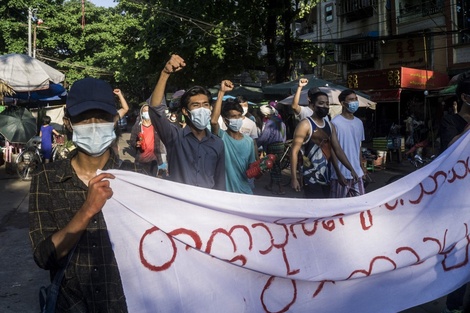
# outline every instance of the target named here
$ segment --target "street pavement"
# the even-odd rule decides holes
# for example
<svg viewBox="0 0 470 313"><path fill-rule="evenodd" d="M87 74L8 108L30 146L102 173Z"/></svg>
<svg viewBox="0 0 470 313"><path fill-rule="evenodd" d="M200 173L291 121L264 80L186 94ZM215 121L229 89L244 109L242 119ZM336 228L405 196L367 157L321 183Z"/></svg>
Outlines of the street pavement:
<svg viewBox="0 0 470 313"><path fill-rule="evenodd" d="M21 181L16 174L8 174L3 164L0 168L0 288L0 312L5 313L21 312L26 313L39 312L38 293L40 286L49 284L49 277L48 272L41 269L34 263L28 233L28 204L29 182ZM370 192L379 188L386 186L387 182L398 175L406 175L415 169L406 160L400 163L392 162L385 162L384 166L375 168L370 174L372 181L366 188L366 192ZM445 302L443 297L434 301L403 311L401 313L440 313ZM269 182L269 175L265 174L255 182L255 195L275 196L263 187ZM284 198L302 198L302 193L296 193L290 188L288 170L282 174L285 181L285 193ZM124 133L120 139L119 146L122 158L133 160L132 155L126 150L129 133Z"/></svg>

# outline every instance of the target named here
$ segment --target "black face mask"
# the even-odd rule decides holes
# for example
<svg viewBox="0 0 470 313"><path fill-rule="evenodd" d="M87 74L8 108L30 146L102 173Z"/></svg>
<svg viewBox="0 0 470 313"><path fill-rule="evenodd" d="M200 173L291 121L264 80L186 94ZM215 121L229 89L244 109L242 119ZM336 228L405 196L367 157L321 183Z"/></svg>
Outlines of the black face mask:
<svg viewBox="0 0 470 313"><path fill-rule="evenodd" d="M323 118L327 116L329 112L329 108L322 107L318 107L315 109L315 113L318 117Z"/></svg>

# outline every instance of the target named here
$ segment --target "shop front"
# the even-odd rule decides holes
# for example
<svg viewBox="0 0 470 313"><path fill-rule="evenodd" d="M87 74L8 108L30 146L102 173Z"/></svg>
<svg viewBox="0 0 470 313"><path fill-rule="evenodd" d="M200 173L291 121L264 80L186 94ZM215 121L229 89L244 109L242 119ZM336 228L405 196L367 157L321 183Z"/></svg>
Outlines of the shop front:
<svg viewBox="0 0 470 313"><path fill-rule="evenodd" d="M449 79L447 75L433 71L404 67L353 73L348 73L348 87L353 89L362 91L370 96L372 101L377 102L373 125L372 138L402 137L405 141L407 137L414 136L419 140L428 136L434 145L442 111L441 103L437 97L429 97L448 85ZM419 131L414 131L413 126L418 124L421 126Z"/></svg>

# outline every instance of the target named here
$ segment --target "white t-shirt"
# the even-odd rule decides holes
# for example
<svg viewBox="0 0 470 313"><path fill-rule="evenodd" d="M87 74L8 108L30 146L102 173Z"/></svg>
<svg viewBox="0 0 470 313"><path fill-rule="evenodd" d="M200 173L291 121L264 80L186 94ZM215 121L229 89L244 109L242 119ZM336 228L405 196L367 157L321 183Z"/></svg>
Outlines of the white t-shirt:
<svg viewBox="0 0 470 313"><path fill-rule="evenodd" d="M300 106L300 110L299 114L296 114L296 117L300 120L302 120L313 115L314 112L313 111L310 107L306 106Z"/></svg>
<svg viewBox="0 0 470 313"><path fill-rule="evenodd" d="M258 129L256 123L252 120L250 118L244 117L242 126L240 130L241 133L247 135L253 139L257 139L258 137Z"/></svg>
<svg viewBox="0 0 470 313"><path fill-rule="evenodd" d="M350 163L360 178L364 175L359 159L361 148L361 142L365 139L363 123L359 118L355 117L350 121L341 115L338 115L332 119L332 123L335 127L339 143ZM350 171L340 162L337 163L341 172L346 179L351 179L353 178ZM336 171L332 170L332 179L337 179Z"/></svg>

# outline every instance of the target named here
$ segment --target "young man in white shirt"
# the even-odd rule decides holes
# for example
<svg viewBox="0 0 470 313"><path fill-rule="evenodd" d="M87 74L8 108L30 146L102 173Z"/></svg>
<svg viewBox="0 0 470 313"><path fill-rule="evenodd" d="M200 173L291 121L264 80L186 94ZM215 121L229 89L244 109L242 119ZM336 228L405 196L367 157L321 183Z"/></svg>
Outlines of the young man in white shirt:
<svg viewBox="0 0 470 313"><path fill-rule="evenodd" d="M356 93L352 90L348 89L341 92L338 99L342 106L342 113L333 118L332 123L335 127L338 141L347 158L357 174L359 178L355 180L351 173L341 162L337 162L339 171L332 171L332 175L330 193L330 198L340 198L357 196L365 193L362 176L366 173L362 166L362 161L361 143L365 138L363 124L361 120L354 115L360 105Z"/></svg>

